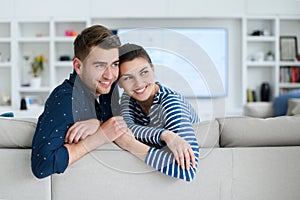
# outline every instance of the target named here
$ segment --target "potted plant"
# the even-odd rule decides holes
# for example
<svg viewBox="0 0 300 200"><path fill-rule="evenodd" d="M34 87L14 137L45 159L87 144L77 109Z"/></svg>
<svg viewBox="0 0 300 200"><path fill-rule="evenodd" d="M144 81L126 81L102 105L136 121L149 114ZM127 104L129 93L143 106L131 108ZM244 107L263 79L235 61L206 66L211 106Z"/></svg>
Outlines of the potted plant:
<svg viewBox="0 0 300 200"><path fill-rule="evenodd" d="M36 88L36 87L40 87L41 83L41 79L40 74L44 69L44 64L46 61L46 59L43 54L41 54L33 58L33 61L29 64L31 64L31 71L33 75L32 80L31 78L30 86ZM29 60L29 56L24 56L24 58L27 62Z"/></svg>

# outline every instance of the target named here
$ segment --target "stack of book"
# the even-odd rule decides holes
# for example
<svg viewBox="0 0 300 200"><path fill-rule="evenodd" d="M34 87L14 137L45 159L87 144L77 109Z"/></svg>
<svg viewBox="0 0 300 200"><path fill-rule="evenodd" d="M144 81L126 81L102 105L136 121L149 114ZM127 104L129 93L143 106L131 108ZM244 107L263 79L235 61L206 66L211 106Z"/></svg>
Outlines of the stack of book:
<svg viewBox="0 0 300 200"><path fill-rule="evenodd" d="M283 67L281 68L280 69L280 82L283 83L299 83L300 81L300 67Z"/></svg>

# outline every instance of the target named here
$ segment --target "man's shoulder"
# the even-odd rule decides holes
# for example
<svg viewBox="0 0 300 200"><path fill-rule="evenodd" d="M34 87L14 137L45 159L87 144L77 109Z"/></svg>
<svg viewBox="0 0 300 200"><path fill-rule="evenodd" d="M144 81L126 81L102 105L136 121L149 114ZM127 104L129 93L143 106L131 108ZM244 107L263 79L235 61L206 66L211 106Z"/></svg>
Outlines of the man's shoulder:
<svg viewBox="0 0 300 200"><path fill-rule="evenodd" d="M71 100L73 88L72 85L71 85L66 81L63 82L63 83L59 85L55 88L54 89L51 93L48 99L49 100L60 100L60 101L64 99L69 99Z"/></svg>

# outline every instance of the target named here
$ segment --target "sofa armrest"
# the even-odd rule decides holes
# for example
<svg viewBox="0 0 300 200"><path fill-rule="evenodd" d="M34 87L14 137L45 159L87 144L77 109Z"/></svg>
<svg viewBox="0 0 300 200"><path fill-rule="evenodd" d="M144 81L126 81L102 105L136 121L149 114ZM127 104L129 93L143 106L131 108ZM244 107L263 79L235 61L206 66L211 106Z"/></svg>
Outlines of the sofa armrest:
<svg viewBox="0 0 300 200"><path fill-rule="evenodd" d="M274 112L273 103L271 102L250 102L252 103L248 103L244 106L244 110L243 111L245 116L260 118L265 118L272 117L274 116Z"/></svg>

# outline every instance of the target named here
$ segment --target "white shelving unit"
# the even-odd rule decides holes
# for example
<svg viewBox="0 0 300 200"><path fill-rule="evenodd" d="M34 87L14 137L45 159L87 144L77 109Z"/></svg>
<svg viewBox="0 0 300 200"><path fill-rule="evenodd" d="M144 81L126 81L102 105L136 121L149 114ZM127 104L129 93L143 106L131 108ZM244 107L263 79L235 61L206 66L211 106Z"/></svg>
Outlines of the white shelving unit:
<svg viewBox="0 0 300 200"><path fill-rule="evenodd" d="M11 106L12 86L11 84L13 76L12 75L12 64L11 60L12 50L12 25L10 21L7 21L3 20L5 21L0 21L0 79L2 83L1 85L0 83L0 106L6 107L10 107Z"/></svg>
<svg viewBox="0 0 300 200"><path fill-rule="evenodd" d="M89 20L85 19L78 20L58 19L46 18L44 19L34 19L18 20L0 21L0 79L4 84L0 84L0 111L17 110L20 108L20 102L22 98L37 98L42 105L54 87L61 83L72 71L72 62L70 61L73 57L73 42L76 34L89 25ZM28 56L32 59L41 54L47 59L44 67L44 71L41 73L42 81L40 88L34 88L30 86L30 81L32 76L30 62L25 60L23 56ZM71 59L68 61L60 61L60 56L67 56ZM73 32L73 35L66 36L66 31Z"/></svg>
<svg viewBox="0 0 300 200"><path fill-rule="evenodd" d="M300 86L299 79L295 82L294 83L291 79L292 74L288 75L288 79L285 80L281 77L287 75L285 74L291 72L291 68L295 68L300 74L300 61L295 60L293 61L281 61L280 59L279 64L279 78L278 76L279 84L279 94L282 94L291 90L298 89L300 89ZM299 50L300 46L300 16L299 18L291 17L283 17L279 19L279 32L280 36L295 36L297 37L298 55L300 52Z"/></svg>
<svg viewBox="0 0 300 200"><path fill-rule="evenodd" d="M249 16L243 18L243 39L242 43L243 49L243 103L247 103L247 90L250 89L255 92L257 101L260 101L260 87L263 82L269 82L271 89L271 94L270 101L276 96L282 93L283 89L290 90L300 88L300 83L283 83L280 79L280 74L281 68L293 66L300 67L300 62L296 61L290 62L286 62L280 61L280 36L285 35L293 35L300 39L300 18L290 17L267 16L253 17ZM274 56L274 60L266 60L266 55L270 50ZM259 30L261 35L257 36L251 35ZM299 40L298 45L299 47Z"/></svg>

